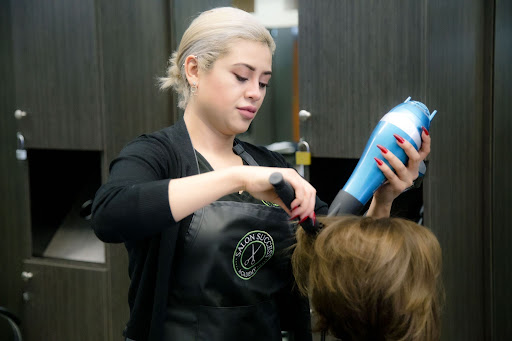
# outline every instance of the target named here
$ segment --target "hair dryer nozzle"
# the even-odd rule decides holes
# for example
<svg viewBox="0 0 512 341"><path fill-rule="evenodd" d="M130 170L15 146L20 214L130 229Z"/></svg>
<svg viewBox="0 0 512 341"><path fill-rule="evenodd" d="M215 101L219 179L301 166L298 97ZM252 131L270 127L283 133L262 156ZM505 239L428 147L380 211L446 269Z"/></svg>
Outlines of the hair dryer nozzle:
<svg viewBox="0 0 512 341"><path fill-rule="evenodd" d="M349 193L343 190L340 190L333 201L330 207L328 212L328 216L335 216L339 215L348 214L358 215L362 210L364 206L359 200Z"/></svg>

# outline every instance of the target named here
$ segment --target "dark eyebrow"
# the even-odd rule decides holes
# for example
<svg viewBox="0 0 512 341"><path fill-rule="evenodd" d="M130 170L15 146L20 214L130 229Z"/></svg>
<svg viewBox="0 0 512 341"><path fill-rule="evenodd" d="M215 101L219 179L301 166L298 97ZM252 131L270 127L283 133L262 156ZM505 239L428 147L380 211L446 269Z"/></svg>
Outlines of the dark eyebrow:
<svg viewBox="0 0 512 341"><path fill-rule="evenodd" d="M252 66L248 64L242 63L238 63L234 65L237 66L244 66L251 70L251 71L255 71L255 68ZM265 75L270 75L273 73L270 71L266 71L262 73Z"/></svg>

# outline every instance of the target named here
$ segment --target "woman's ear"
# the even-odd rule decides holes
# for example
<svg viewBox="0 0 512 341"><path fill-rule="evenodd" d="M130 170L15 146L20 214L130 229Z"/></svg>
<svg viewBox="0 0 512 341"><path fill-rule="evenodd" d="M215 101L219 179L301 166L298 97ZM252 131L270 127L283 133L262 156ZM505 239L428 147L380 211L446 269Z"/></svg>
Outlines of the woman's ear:
<svg viewBox="0 0 512 341"><path fill-rule="evenodd" d="M185 73L189 84L198 84L199 80L198 72L199 70L197 56L193 55L190 55L186 57L184 65Z"/></svg>

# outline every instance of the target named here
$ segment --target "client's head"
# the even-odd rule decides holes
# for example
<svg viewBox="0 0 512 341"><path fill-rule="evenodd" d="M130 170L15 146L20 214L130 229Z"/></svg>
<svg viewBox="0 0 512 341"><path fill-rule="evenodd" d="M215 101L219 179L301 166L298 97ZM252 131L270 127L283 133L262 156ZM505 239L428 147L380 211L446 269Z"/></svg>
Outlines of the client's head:
<svg viewBox="0 0 512 341"><path fill-rule="evenodd" d="M386 340L437 340L439 336L439 316L441 289L441 248L434 234L428 229L413 222L398 218L375 219L370 217L343 216L320 219L325 227L315 236L309 235L302 229L297 230L297 244L292 257L293 268L298 286L302 293L309 296L318 321L315 329L327 331L343 341Z"/></svg>

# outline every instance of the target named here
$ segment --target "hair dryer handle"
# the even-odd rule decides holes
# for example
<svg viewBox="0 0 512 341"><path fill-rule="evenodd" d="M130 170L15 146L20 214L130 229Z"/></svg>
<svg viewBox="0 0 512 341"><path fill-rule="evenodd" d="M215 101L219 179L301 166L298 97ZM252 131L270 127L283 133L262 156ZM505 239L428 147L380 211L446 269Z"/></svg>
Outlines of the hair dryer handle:
<svg viewBox="0 0 512 341"><path fill-rule="evenodd" d="M282 174L278 172L275 172L270 175L269 181L274 187L275 191L287 207L291 210L291 204L295 197L295 193L293 187L283 178ZM300 224L305 231L311 234L316 234L319 229L318 223L313 224L312 218L307 218L304 222Z"/></svg>

